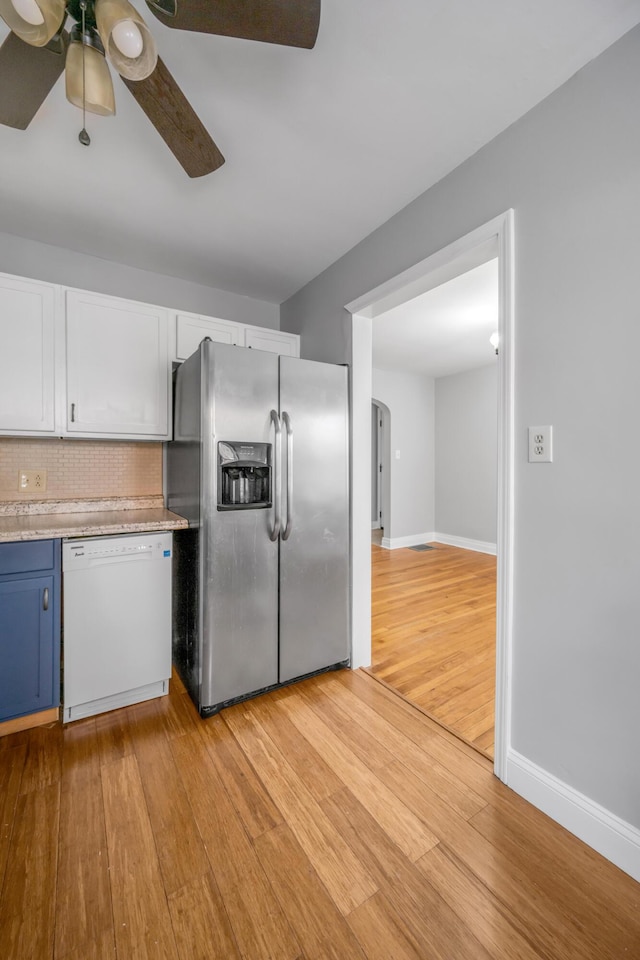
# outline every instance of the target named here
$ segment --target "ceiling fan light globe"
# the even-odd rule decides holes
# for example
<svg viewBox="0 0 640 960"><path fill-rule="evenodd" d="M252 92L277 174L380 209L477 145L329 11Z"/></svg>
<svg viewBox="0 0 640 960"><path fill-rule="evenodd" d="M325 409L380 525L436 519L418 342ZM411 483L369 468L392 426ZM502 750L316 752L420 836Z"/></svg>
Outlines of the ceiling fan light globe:
<svg viewBox="0 0 640 960"><path fill-rule="evenodd" d="M23 41L34 46L45 46L60 29L66 17L65 0L0 0L0 16L14 33Z"/></svg>
<svg viewBox="0 0 640 960"><path fill-rule="evenodd" d="M95 11L97 28L108 56L114 68L121 76L131 80L144 80L155 70L158 56L155 41L143 19L135 8L126 0L96 0Z"/></svg>
<svg viewBox="0 0 640 960"><path fill-rule="evenodd" d="M143 51L144 44L142 35L138 27L133 21L128 20L124 20L115 24L112 31L112 41L118 49L122 55L129 59L137 59Z"/></svg>
<svg viewBox="0 0 640 960"><path fill-rule="evenodd" d="M13 6L20 17L27 23L33 26L39 26L44 24L44 17L37 3L33 0L11 0Z"/></svg>
<svg viewBox="0 0 640 960"><path fill-rule="evenodd" d="M68 48L65 67L65 84L67 101L82 109L83 105L87 112L102 116L115 115L115 99L111 75L104 55L96 48L78 41L72 41ZM83 45L84 47L84 90L83 87Z"/></svg>

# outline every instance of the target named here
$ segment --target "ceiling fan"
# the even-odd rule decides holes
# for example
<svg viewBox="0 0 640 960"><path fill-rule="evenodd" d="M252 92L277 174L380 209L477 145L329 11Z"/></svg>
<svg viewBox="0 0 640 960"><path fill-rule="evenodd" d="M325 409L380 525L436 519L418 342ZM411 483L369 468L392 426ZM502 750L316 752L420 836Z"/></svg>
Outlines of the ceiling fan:
<svg viewBox="0 0 640 960"><path fill-rule="evenodd" d="M0 48L0 124L25 130L64 70L67 100L84 110L104 116L115 113L115 99L106 57L189 176L199 178L224 164L224 158L158 54L153 36L139 13L127 0L0 0L0 16L12 30ZM162 23L172 28L307 48L314 47L319 25L321 0L146 0L148 8ZM78 139L87 146L90 141L84 125ZM65 29L69 17L74 22L70 32Z"/></svg>

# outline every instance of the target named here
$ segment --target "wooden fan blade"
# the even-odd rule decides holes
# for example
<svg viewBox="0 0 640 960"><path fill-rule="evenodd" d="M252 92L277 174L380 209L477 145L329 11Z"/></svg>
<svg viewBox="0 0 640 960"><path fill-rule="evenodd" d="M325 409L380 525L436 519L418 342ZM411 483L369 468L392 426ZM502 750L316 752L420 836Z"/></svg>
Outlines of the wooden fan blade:
<svg viewBox="0 0 640 960"><path fill-rule="evenodd" d="M186 30L261 41L297 47L312 48L316 41L320 17L320 0L239 0L175 0L176 8L175 17L164 12L172 6L170 0L147 0L148 5L156 17L169 27Z"/></svg>
<svg viewBox="0 0 640 960"><path fill-rule="evenodd" d="M26 43L11 31L0 48L0 124L23 130L26 129L64 70L66 49L68 45L68 34L64 31L44 47L36 47Z"/></svg>
<svg viewBox="0 0 640 960"><path fill-rule="evenodd" d="M162 60L158 58L156 69L148 78L138 81L121 78L167 145L190 177L200 177L212 172L226 161L199 119Z"/></svg>

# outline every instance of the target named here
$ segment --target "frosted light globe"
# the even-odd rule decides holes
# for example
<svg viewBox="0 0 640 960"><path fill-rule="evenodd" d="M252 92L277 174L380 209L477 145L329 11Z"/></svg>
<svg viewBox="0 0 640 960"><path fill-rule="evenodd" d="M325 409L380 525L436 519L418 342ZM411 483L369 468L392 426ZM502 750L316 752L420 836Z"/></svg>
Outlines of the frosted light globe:
<svg viewBox="0 0 640 960"><path fill-rule="evenodd" d="M143 39L141 31L133 21L129 20L123 20L115 24L112 31L112 40L120 52L126 57L130 59L137 59L143 51ZM25 0L30 3L35 0Z"/></svg>
<svg viewBox="0 0 640 960"><path fill-rule="evenodd" d="M35 26L43 25L44 21L43 15L35 0L11 0L13 6L16 12L25 22Z"/></svg>

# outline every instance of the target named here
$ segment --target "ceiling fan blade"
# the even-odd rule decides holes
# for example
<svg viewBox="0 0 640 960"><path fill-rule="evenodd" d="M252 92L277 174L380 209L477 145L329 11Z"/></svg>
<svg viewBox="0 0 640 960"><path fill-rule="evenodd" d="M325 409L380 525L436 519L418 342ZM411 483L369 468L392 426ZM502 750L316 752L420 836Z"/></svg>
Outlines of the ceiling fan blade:
<svg viewBox="0 0 640 960"><path fill-rule="evenodd" d="M156 69L145 80L135 81L121 78L169 148L190 177L200 177L212 172L221 166L226 161L199 119L162 60L158 58Z"/></svg>
<svg viewBox="0 0 640 960"><path fill-rule="evenodd" d="M315 44L319 25L321 0L237 0L147 0L148 5L157 18L169 27L179 29L261 41L297 47L312 48ZM167 12L175 9L175 16Z"/></svg>
<svg viewBox="0 0 640 960"><path fill-rule="evenodd" d="M64 31L44 47L36 47L26 43L11 31L0 48L0 124L23 130L27 128L29 124L64 70L66 49L68 45L68 34Z"/></svg>

